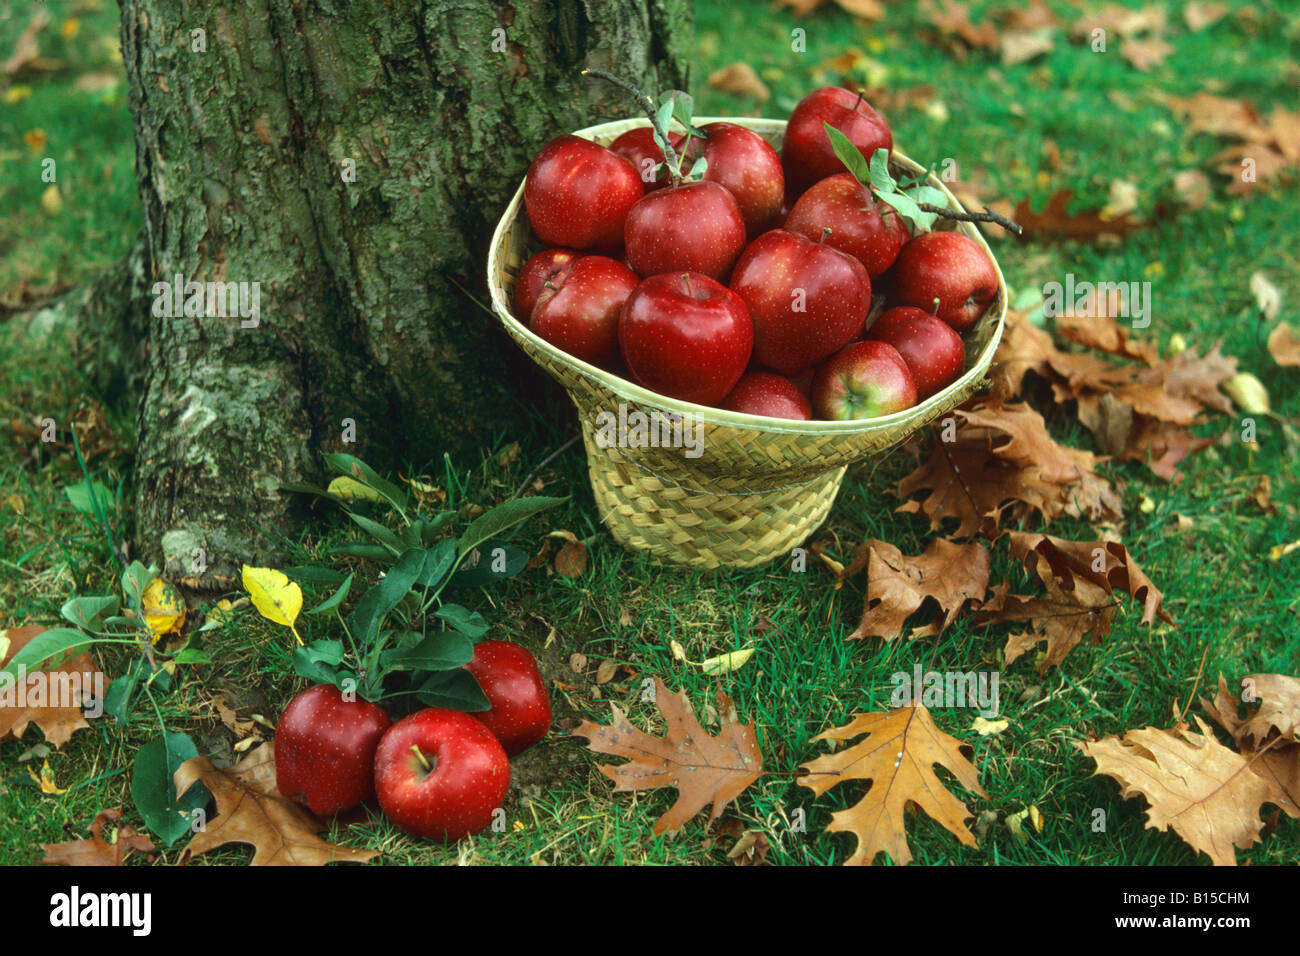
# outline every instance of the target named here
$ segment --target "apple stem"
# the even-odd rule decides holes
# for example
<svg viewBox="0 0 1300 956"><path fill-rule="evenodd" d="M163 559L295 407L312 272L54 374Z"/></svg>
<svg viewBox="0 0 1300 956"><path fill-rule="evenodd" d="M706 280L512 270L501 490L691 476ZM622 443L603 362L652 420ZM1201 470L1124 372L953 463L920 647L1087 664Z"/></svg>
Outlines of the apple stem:
<svg viewBox="0 0 1300 956"><path fill-rule="evenodd" d="M820 243L824 243L828 237L832 234L833 231L831 227L828 226L823 228L821 236L819 240Z"/></svg>
<svg viewBox="0 0 1300 956"><path fill-rule="evenodd" d="M546 289L554 291L557 289L552 283L550 279L546 279L543 284Z"/></svg>
<svg viewBox="0 0 1300 956"><path fill-rule="evenodd" d="M432 773L433 767L417 745L413 744L410 748L411 752L415 755L422 768L426 774Z"/></svg>
<svg viewBox="0 0 1300 956"><path fill-rule="evenodd" d="M661 142L661 147L669 174L670 186L677 186L682 180L680 160L669 139L668 130L660 126L655 105L647 95L629 81L600 69L586 68L581 71L580 75L603 79L616 85L628 92L635 98L639 106L647 115Z"/></svg>
<svg viewBox="0 0 1300 956"><path fill-rule="evenodd" d="M859 87L857 98L852 108L855 113L859 105L863 102L866 91L864 87Z"/></svg>
<svg viewBox="0 0 1300 956"><path fill-rule="evenodd" d="M687 291L688 296L693 297L693 290L690 281L690 277L689 273L682 273L682 277Z"/></svg>

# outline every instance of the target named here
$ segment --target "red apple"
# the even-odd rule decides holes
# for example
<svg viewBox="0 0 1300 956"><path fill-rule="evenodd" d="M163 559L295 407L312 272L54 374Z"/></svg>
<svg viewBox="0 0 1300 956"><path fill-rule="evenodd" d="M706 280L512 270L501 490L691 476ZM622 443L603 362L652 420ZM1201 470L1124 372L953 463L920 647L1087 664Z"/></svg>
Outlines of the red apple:
<svg viewBox="0 0 1300 956"><path fill-rule="evenodd" d="M859 259L874 280L893 264L908 236L906 228L892 207L875 201L868 189L860 184L851 173L846 172L825 178L814 185L801 196L791 211L784 227L814 240L821 240L825 233L825 243Z"/></svg>
<svg viewBox="0 0 1300 956"><path fill-rule="evenodd" d="M746 238L745 224L735 198L726 188L712 181L686 182L647 193L628 213L624 234L628 260L638 275L645 277L667 273L699 273L723 282L744 247Z"/></svg>
<svg viewBox="0 0 1300 956"><path fill-rule="evenodd" d="M373 795L373 767L377 745L392 722L378 704L362 700L346 701L338 688L332 685L316 685L295 696L282 713L275 735L275 766L277 787L284 796L303 801L318 816L326 817L358 806Z"/></svg>
<svg viewBox="0 0 1300 956"><path fill-rule="evenodd" d="M873 418L896 413L914 405L917 400L916 386L906 363L894 347L884 342L869 340L850 344L825 362L817 371L812 387L812 403L818 417L831 420L856 420Z"/></svg>
<svg viewBox="0 0 1300 956"><path fill-rule="evenodd" d="M700 128L707 138L690 137L682 165L683 172L688 172L702 154L707 164L703 179L723 186L736 198L748 236L752 238L775 226L780 212L784 195L784 177L780 157L765 139L750 129L733 123L714 122Z"/></svg>
<svg viewBox="0 0 1300 956"><path fill-rule="evenodd" d="M765 372L750 372L745 374L718 407L732 411L759 416L806 421L812 418L811 406L807 397L790 379L778 374Z"/></svg>
<svg viewBox="0 0 1300 956"><path fill-rule="evenodd" d="M622 355L635 381L643 386L668 397L705 405L715 405L734 387L748 364L754 340L754 325L742 300L725 286L699 273L658 274L642 281L624 305L619 324L619 339Z"/></svg>
<svg viewBox="0 0 1300 956"><path fill-rule="evenodd" d="M869 161L876 149L892 150L892 134L886 121L859 95L839 87L825 87L808 94L796 107L789 119L784 136L782 158L786 179L796 197L820 180L845 171L844 165L835 155L823 124L828 123L843 133Z"/></svg>
<svg viewBox="0 0 1300 956"><path fill-rule="evenodd" d="M541 291L531 315L530 328L540 336L572 356L602 368L611 369L618 365L618 321L623 304L640 281L634 273L621 263L603 256L582 256L561 269Z"/></svg>
<svg viewBox="0 0 1300 956"><path fill-rule="evenodd" d="M656 177L656 168L665 162L663 152L655 141L652 127L647 126L633 129L622 134L610 144L609 149L630 161L638 171L646 192L663 187L668 184L668 175L666 169L660 168ZM676 150L683 138L682 135L669 132L669 141Z"/></svg>
<svg viewBox="0 0 1300 956"><path fill-rule="evenodd" d="M537 237L547 245L606 252L616 252L622 243L625 220L630 209L644 195L641 179L632 164L599 144L571 135L563 135L553 140L540 151L531 164L525 181L524 198L528 218Z"/></svg>
<svg viewBox="0 0 1300 956"><path fill-rule="evenodd" d="M978 244L965 235L955 232L932 232L918 235L903 246L891 272L890 305L909 305L935 314L959 333L973 326L998 293L997 272L990 258Z"/></svg>
<svg viewBox="0 0 1300 956"><path fill-rule="evenodd" d="M960 376L965 360L965 349L960 335L936 316L913 307L897 307L884 311L868 329L868 338L885 342L893 346L903 358L912 374L917 390L918 400L923 400L938 392Z"/></svg>
<svg viewBox="0 0 1300 956"><path fill-rule="evenodd" d="M748 306L754 324L754 358L758 363L791 377L833 354L862 329L871 301L871 281L865 268L852 256L788 230L772 230L753 241L745 250L733 272L731 287Z"/></svg>
<svg viewBox="0 0 1300 956"><path fill-rule="evenodd" d="M453 841L486 828L506 795L511 771L505 751L489 729L471 714L444 708L429 708L417 712L396 723L382 736L375 759L375 788L381 808L396 825L408 833L444 841Z"/></svg>
<svg viewBox="0 0 1300 956"><path fill-rule="evenodd" d="M513 299L516 317L527 325L534 306L546 283L553 279L564 267L579 257L582 253L566 249L548 249L531 256L524 265L516 278Z"/></svg>
<svg viewBox="0 0 1300 956"><path fill-rule="evenodd" d="M475 645L473 659L463 667L473 674L492 707L487 711L473 713L497 738L508 756L512 757L539 742L549 730L552 722L551 703L538 665L529 651L520 645L505 641L482 641Z"/></svg>

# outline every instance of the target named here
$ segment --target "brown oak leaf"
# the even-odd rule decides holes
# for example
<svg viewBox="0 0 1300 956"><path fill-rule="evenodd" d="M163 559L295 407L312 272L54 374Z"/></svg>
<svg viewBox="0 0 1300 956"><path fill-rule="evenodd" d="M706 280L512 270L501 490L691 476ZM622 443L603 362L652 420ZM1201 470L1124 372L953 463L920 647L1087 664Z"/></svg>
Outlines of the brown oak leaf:
<svg viewBox="0 0 1300 956"><path fill-rule="evenodd" d="M1267 341L1268 350L1276 363L1281 366L1300 367L1300 332L1285 323L1281 323L1272 330Z"/></svg>
<svg viewBox="0 0 1300 956"><path fill-rule="evenodd" d="M985 21L977 25L972 23L967 5L956 0L923 0L920 10L927 24L931 27L930 36L933 41L954 53L960 59L964 59L967 49L998 49L1001 39L998 30L991 22Z"/></svg>
<svg viewBox="0 0 1300 956"><path fill-rule="evenodd" d="M1047 645L1037 669L1040 674L1059 664L1087 636L1091 646L1110 634L1115 603L1103 588L1084 579L1070 591L1064 591L1055 582L1045 585L1046 594L1042 596L1010 595L1005 583L995 588L994 595L977 610L974 622L979 626L1006 623L1028 623L1029 629L1009 634L1004 650L1004 664L1008 666L1043 642Z"/></svg>
<svg viewBox="0 0 1300 956"><path fill-rule="evenodd" d="M48 744L56 748L62 747L76 730L90 727L82 709L94 692L93 676L101 672L86 652L65 659L56 667L27 674L25 686L14 685L0 689L0 739L19 739L32 722L41 729ZM8 652L0 661L0 668L32 640L48 629L38 624L0 631L0 637L9 639ZM47 703L53 698L73 702L73 706L51 706ZM16 706L21 699L25 706Z"/></svg>
<svg viewBox="0 0 1300 956"><path fill-rule="evenodd" d="M1034 211L1029 199L1021 199L1007 215L1011 219L1024 227L1026 233L1035 233L1042 236L1077 241L1093 241L1102 236L1125 236L1131 232L1147 228L1147 224L1136 221L1128 214L1112 217L1105 216L1099 209L1072 213L1067 210L1074 193L1073 189L1060 189L1051 196L1041 211Z"/></svg>
<svg viewBox="0 0 1300 956"><path fill-rule="evenodd" d="M1278 674L1251 674L1241 680L1242 700L1255 706L1244 720L1237 715L1237 700L1229 691L1223 676L1219 676L1218 691L1214 700L1202 699L1202 704L1211 715L1235 740L1239 748L1257 750L1266 739L1275 734L1293 742L1300 742L1300 679Z"/></svg>
<svg viewBox="0 0 1300 956"><path fill-rule="evenodd" d="M712 73L708 79L708 85L712 88L741 97L752 97L760 104L770 98L770 91L750 65L741 60L727 65Z"/></svg>
<svg viewBox="0 0 1300 956"><path fill-rule="evenodd" d="M350 848L330 844L316 835L328 827L299 804L283 796L275 786L274 742L260 745L231 768L219 770L204 756L188 760L176 770L174 780L177 797L183 796L196 782L203 782L216 800L216 815L191 840L186 850L187 859L234 842L254 846L252 865L318 866L334 862L365 862L377 855L377 851Z"/></svg>
<svg viewBox="0 0 1300 956"><path fill-rule="evenodd" d="M1174 47L1160 36L1140 39L1134 38L1125 39L1120 48L1120 54L1129 64L1139 71L1147 72L1164 61L1174 51Z"/></svg>
<svg viewBox="0 0 1300 956"><path fill-rule="evenodd" d="M129 849L146 854L154 851L154 844L146 835L140 834L130 825L117 826L114 841L110 842L103 837L103 831L107 823L120 819L120 811L113 809L102 809L96 815L90 826L90 838L56 844L40 844L44 854L39 863L47 865L90 866L121 866Z"/></svg>
<svg viewBox="0 0 1300 956"><path fill-rule="evenodd" d="M658 738L633 726L618 705L611 705L612 723L606 726L585 720L571 735L587 738L590 751L629 758L628 764L599 766L600 771L614 782L616 793L671 787L679 794L673 806L655 821L654 834L677 833L688 820L712 803L709 824L719 819L726 806L763 774L763 767L753 721L741 725L733 701L719 688L716 708L721 727L718 735L710 735L700 724L684 691L673 695L657 677L655 702L666 723L665 735Z"/></svg>
<svg viewBox="0 0 1300 956"><path fill-rule="evenodd" d="M1122 797L1144 796L1148 804L1147 828L1163 831L1171 829L1195 850L1205 853L1217 865L1236 866L1235 848L1247 849L1259 840L1262 823L1258 815L1264 802L1284 807L1290 798L1274 781L1251 770L1251 760L1219 744L1202 720L1195 718L1202 733L1193 733L1183 724L1171 731L1153 727L1129 730L1122 739L1114 736L1076 745L1097 763L1096 774L1110 776L1120 783Z"/></svg>
<svg viewBox="0 0 1300 956"><path fill-rule="evenodd" d="M977 842L964 822L974 816L948 789L932 768L937 764L952 773L965 789L981 797L988 797L979 786L978 772L962 751L972 747L938 729L925 706L912 705L890 711L857 715L849 724L822 733L813 740L846 740L866 735L861 742L805 763L797 782L819 796L848 780L869 781L870 786L862 800L847 809L833 814L827 831L853 833L858 843L845 865L869 865L883 850L895 864L908 864L912 858L905 831L905 812L909 805L916 806L955 835L963 845L974 847Z"/></svg>
<svg viewBox="0 0 1300 956"><path fill-rule="evenodd" d="M929 598L934 599L944 613L935 633L941 633L952 622L967 600L982 601L988 585L990 560L988 551L978 542L958 544L936 537L919 556L909 557L887 542L873 539L866 542L869 552L867 568L868 580L864 614L856 630L847 637L851 640L878 636L888 641L898 637L907 618Z"/></svg>
<svg viewBox="0 0 1300 956"><path fill-rule="evenodd" d="M877 22L885 18L886 10L879 0L778 0L776 8L788 8L796 17L804 17L810 15L823 6L832 5L837 6L854 17L870 22Z"/></svg>

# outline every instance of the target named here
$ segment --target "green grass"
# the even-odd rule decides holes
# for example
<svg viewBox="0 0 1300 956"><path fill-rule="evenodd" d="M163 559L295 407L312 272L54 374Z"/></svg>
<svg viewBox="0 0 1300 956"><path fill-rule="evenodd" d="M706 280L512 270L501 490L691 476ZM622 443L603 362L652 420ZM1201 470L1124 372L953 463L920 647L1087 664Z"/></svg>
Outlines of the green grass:
<svg viewBox="0 0 1300 956"><path fill-rule="evenodd" d="M1220 141L1187 131L1158 95L1204 89L1294 109L1296 15L1273 5L1240 4L1254 19L1228 18L1201 34L1190 34L1169 4L1172 56L1148 75L1059 37L1055 51L1035 63L1003 68L993 55L975 51L963 63L916 39L919 17L909 4L890 5L886 23L867 27L830 8L802 21L762 4L699 4L695 92L700 113L747 114L753 105L707 88L710 72L743 57L773 90L762 115L781 116L814 84L857 81L818 67L854 45L882 64L890 88L929 84L948 110L945 124L916 109L890 115L897 143L916 159L982 167L991 197L1028 197L1038 206L1060 187L1076 189L1077 209L1101 207L1115 178L1139 185L1141 217L1153 225L1118 244L995 243L1000 264L1016 290L1065 277L1153 282L1153 325L1139 335L1164 347L1175 334L1202 350L1218 340L1269 388L1277 416L1259 419L1258 451L1234 441L1192 457L1179 484L1160 482L1136 462L1102 467L1125 501L1121 540L1159 588L1177 625L1142 628L1131 605L1100 646L1077 648L1059 668L1039 676L1032 653L1001 671L1002 734L978 739L970 710L937 710L939 728L972 743L986 801L955 789L974 814L998 814L973 850L921 814L909 815L908 838L917 863L1203 864L1175 835L1145 829L1143 801L1126 799L1072 743L1145 725L1168 726L1188 701L1205 654L1197 696L1212 694L1217 675L1300 671L1300 551L1274 562L1267 551L1297 538L1297 372L1277 368L1267 355L1246 278L1263 269L1284 293L1284 318L1294 322L1300 292L1293 182L1239 200L1215 173L1212 202L1196 213L1172 209L1174 171L1210 167ZM666 569L619 548L601 527L576 448L543 473L548 494L573 494L569 504L524 528L516 539L527 546L555 527L590 539L590 567L575 581L538 570L464 599L492 622L493 636L521 640L540 655L546 676L577 688L554 691L558 731L587 718L606 722L614 700L641 726L659 726L635 679L595 686L598 661L608 658L688 692L700 710L719 683L755 721L769 774L742 796L727 813L766 833L774 863L839 863L853 851L852 838L823 833L831 814L861 797L862 787L849 783L817 800L793 780L796 766L826 750L811 738L863 711L889 707L890 674L918 663L943 670L999 669L1007 630L958 622L937 642L845 642L863 607L862 577L835 592L824 568L796 574L785 561L743 572ZM377 818L339 834L348 844L382 848L386 862L720 864L729 840L705 849L702 818L673 840L652 836L652 822L672 804L672 793L615 794L580 743L557 735L516 762L508 829L447 849L408 839ZM34 80L31 98L0 107L0 150L26 150L21 133L37 125L113 166L98 203L29 227L40 191L7 175L34 159L7 160L0 184L0 275L86 278L129 243L135 227L129 120L124 107L95 108L67 93L73 74ZM105 593L116 575L101 534L70 506L61 488L79 478L74 462L28 459L26 445L0 438L0 501L17 494L26 514L0 503L0 622L52 622L71 593ZM125 729L99 720L49 760L64 796L41 795L18 758L40 735L0 745L0 862L33 862L40 843L66 839L65 826L81 833L99 807L132 807L126 770L136 749L157 734L157 720L143 701ZM259 695L271 719L302 683L287 676L291 636L247 610L233 624L195 639L216 664L183 671L173 692L155 695L169 728L188 732L203 749L226 746L206 701L217 688ZM408 462L404 474L429 474L455 507L501 501L574 427L570 406L558 403L531 413L516 434L499 436L480 462ZM70 417L83 391L59 343L31 343L10 323L0 325L0 397L5 415ZM845 545L876 536L916 554L930 538L923 521L894 513L893 487L909 463L898 451L860 465L847 480L826 529ZM307 522L286 564L318 563L353 531L327 510ZM1300 860L1300 826L1283 816L1274 833L1237 859L1259 865ZM751 645L757 652L745 668L718 681L672 658L671 640L682 642L691 661ZM111 409L121 440L90 465L111 487L130 472L131 410ZM1037 402L1059 439L1093 448L1068 409ZM1022 843L1006 828L1006 817L1033 804L1046 824ZM993 546L993 580L1032 587L1001 544ZM1279 513L1265 514L1247 499L1258 476L1271 476ZM112 7L84 19L76 44L112 27ZM1050 529L1066 539L1096 536L1085 524L1063 520ZM330 636L330 622L302 616L303 638ZM245 863L250 854L231 847L200 862ZM790 30L807 30L807 53L790 52ZM19 25L0 21L0 51L10 46ZM579 650L590 659L585 674L573 674L567 659ZM497 455L515 440L523 452L504 465ZM1091 831L1094 807L1106 812L1106 832ZM312 586L305 606L320 602L332 589ZM1061 152L1059 170L1045 159L1049 139ZM807 831L789 827L802 807Z"/></svg>

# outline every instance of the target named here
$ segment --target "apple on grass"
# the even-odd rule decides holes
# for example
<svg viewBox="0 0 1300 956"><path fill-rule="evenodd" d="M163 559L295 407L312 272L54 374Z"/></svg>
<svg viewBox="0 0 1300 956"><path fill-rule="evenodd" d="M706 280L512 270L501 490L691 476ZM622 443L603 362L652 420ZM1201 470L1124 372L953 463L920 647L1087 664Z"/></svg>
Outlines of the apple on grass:
<svg viewBox="0 0 1300 956"><path fill-rule="evenodd" d="M645 193L638 171L629 161L598 144L572 135L563 135L551 141L537 154L529 168L524 185L524 201L529 221L537 237L546 245L615 253L622 244L625 221L629 210Z"/></svg>
<svg viewBox="0 0 1300 956"><path fill-rule="evenodd" d="M528 324L534 306L545 285L552 280L566 266L583 254L571 249L555 248L536 253L527 260L516 277L513 298L516 317L523 323Z"/></svg>
<svg viewBox="0 0 1300 956"><path fill-rule="evenodd" d="M509 785L510 767L505 750L485 724L468 713L444 708L426 708L397 722L382 736L375 758L374 785L381 808L398 827L414 835L450 842L482 830L491 824L494 811L502 804Z"/></svg>
<svg viewBox="0 0 1300 956"><path fill-rule="evenodd" d="M475 645L473 659L463 667L474 676L491 705L490 709L472 714L488 727L501 744L508 757L512 757L539 742L549 730L552 722L552 708L543 677L533 656L526 648L508 641L481 641Z"/></svg>
<svg viewBox="0 0 1300 956"><path fill-rule="evenodd" d="M579 359L605 369L617 368L619 358L618 337L619 316L624 303L641 280L623 264L605 256L581 256L560 269L544 284L530 316L529 325L534 332L558 348Z"/></svg>
<svg viewBox="0 0 1300 956"><path fill-rule="evenodd" d="M871 194L851 173L845 172L821 180L810 188L798 199L785 222L784 228L801 234L810 239L819 240L825 234L825 244L858 258L873 280L892 266L909 235L905 225L893 208L882 202L878 204Z"/></svg>
<svg viewBox="0 0 1300 956"><path fill-rule="evenodd" d="M698 273L723 282L746 244L745 224L735 197L723 186L711 181L683 181L646 194L627 214L624 232L627 260L638 275L644 277L668 273Z"/></svg>
<svg viewBox="0 0 1300 956"><path fill-rule="evenodd" d="M707 161L702 180L721 184L736 198L749 239L777 225L784 197L784 175L779 155L763 137L748 128L728 122L713 122L699 128L706 135L703 140L693 135L686 145L682 168L690 170L701 156Z"/></svg>
<svg viewBox="0 0 1300 956"><path fill-rule="evenodd" d="M918 400L924 400L959 378L965 362L965 349L960 335L938 317L917 308L904 306L889 309L880 314L867 331L868 338L888 343L897 350L911 371L916 387Z"/></svg>
<svg viewBox="0 0 1300 956"><path fill-rule="evenodd" d="M842 132L868 161L876 149L892 150L892 134L887 123L860 94L838 87L824 87L807 95L797 104L788 121L783 140L782 161L790 192L796 198L814 184L825 178L845 171L844 165L835 154L824 127L826 123Z"/></svg>
<svg viewBox="0 0 1300 956"><path fill-rule="evenodd" d="M817 371L812 385L812 404L819 418L838 421L868 419L896 413L914 405L918 399L915 383L903 358L893 346L876 339L851 343L826 361Z"/></svg>
<svg viewBox="0 0 1300 956"><path fill-rule="evenodd" d="M871 302L871 281L865 268L852 256L787 229L771 230L750 243L735 266L730 285L749 308L754 328L754 359L758 364L792 377L833 354L862 330Z"/></svg>
<svg viewBox="0 0 1300 956"><path fill-rule="evenodd" d="M315 685L295 696L282 713L275 735L275 767L277 788L286 797L301 800L318 816L326 817L362 805L374 792L373 768L376 750L391 721L380 705L364 700L347 701L334 685Z"/></svg>
<svg viewBox="0 0 1300 956"><path fill-rule="evenodd" d="M670 398L706 405L716 405L735 385L748 365L754 341L754 326L744 302L727 287L703 274L686 272L653 276L642 281L624 304L618 331L621 353L635 382Z"/></svg>
<svg viewBox="0 0 1300 956"><path fill-rule="evenodd" d="M959 232L925 232L908 241L899 253L890 273L890 304L896 306L912 306L935 314L959 333L973 326L999 292L997 272L990 258L976 242Z"/></svg>
<svg viewBox="0 0 1300 956"><path fill-rule="evenodd" d="M718 407L731 411L758 416L805 421L812 419L811 405L808 398L790 378L775 373L757 371L746 373Z"/></svg>

